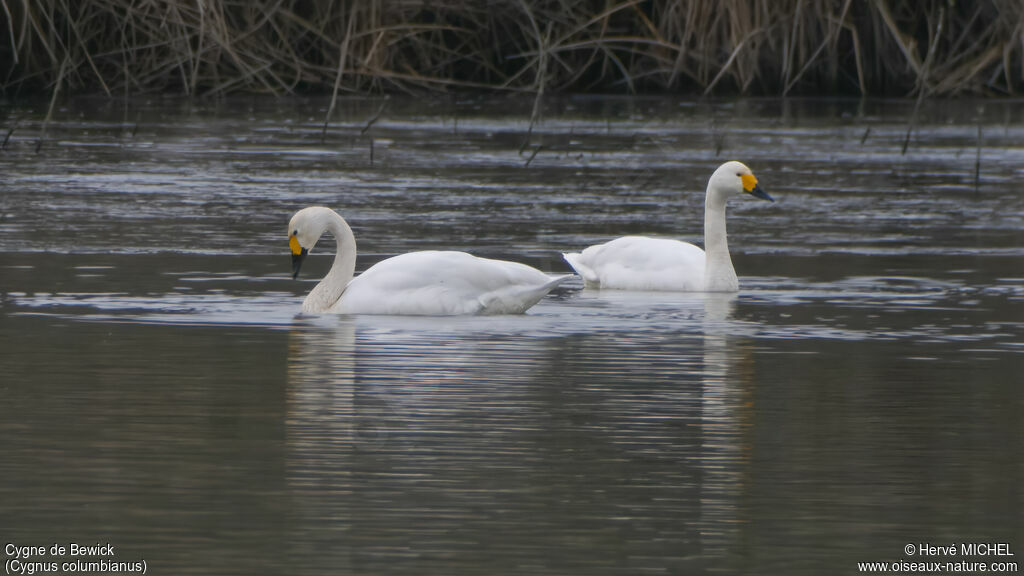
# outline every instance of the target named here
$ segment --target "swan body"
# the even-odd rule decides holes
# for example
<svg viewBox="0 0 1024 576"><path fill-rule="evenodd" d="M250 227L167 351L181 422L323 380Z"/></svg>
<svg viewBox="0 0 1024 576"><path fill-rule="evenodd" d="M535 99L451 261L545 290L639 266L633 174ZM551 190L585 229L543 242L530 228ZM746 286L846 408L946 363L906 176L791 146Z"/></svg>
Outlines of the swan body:
<svg viewBox="0 0 1024 576"><path fill-rule="evenodd" d="M668 285L679 291L703 291L705 252L692 244L672 239L664 239L639 236L625 236L602 244L590 246L580 253L568 253L563 255L570 265L583 279L585 287L631 290L665 290Z"/></svg>
<svg viewBox="0 0 1024 576"><path fill-rule="evenodd" d="M303 260L325 231L336 237L338 248L331 270L303 301L303 313L420 315L515 314L524 312L569 276L550 276L532 267L519 263L476 257L464 252L448 251L422 251L403 254L379 262L353 279L356 253L355 239L351 229L340 215L327 207L308 207L296 213L289 223L289 239L293 261L293 278L297 276Z"/></svg>
<svg viewBox="0 0 1024 576"><path fill-rule="evenodd" d="M579 253L562 254L572 268L584 279L585 287L605 289L669 291L737 292L739 284L728 249L726 234L725 209L727 198L745 193L758 198L774 201L769 195L762 191L749 168L740 162L732 161L722 165L712 174L707 187L705 203L705 251L692 244L670 239L662 239L639 236L626 236L602 244L590 246Z"/></svg>

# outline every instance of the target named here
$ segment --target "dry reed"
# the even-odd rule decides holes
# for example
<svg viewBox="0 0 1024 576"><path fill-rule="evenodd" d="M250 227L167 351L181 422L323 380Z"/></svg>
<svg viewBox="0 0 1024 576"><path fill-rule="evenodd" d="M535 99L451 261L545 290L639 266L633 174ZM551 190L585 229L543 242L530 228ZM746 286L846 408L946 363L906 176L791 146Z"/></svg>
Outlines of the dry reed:
<svg viewBox="0 0 1024 576"><path fill-rule="evenodd" d="M514 90L539 94L561 91L608 91L786 95L790 94L953 95L960 93L1010 95L1024 88L1024 3L1019 0L925 0L914 2L891 0L499 0L459 3L453 0L0 0L0 88L7 94L44 91L124 93L163 91L204 94L250 91L283 94L296 92L369 93L464 89Z"/></svg>

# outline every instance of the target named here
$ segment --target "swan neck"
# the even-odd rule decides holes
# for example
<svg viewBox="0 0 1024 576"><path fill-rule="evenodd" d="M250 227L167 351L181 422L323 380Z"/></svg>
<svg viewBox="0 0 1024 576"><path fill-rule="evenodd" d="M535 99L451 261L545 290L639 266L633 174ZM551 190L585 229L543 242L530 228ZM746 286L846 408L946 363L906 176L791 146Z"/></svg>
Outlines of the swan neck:
<svg viewBox="0 0 1024 576"><path fill-rule="evenodd" d="M332 211L326 211L324 215L323 232L330 233L336 240L337 249L331 269L321 282L310 292L303 304L304 312L325 312L339 300L354 274L356 258L356 245L354 235L351 229L342 217Z"/></svg>
<svg viewBox="0 0 1024 576"><path fill-rule="evenodd" d="M354 275L357 249L354 234L345 220L336 214L332 214L333 218L329 219L328 231L335 237L337 249L333 265L324 281L331 280L343 290Z"/></svg>
<svg viewBox="0 0 1024 576"><path fill-rule="evenodd" d="M705 291L736 291L738 287L738 282L732 263L727 241L726 222L726 195L718 192L709 184L706 197L705 208Z"/></svg>

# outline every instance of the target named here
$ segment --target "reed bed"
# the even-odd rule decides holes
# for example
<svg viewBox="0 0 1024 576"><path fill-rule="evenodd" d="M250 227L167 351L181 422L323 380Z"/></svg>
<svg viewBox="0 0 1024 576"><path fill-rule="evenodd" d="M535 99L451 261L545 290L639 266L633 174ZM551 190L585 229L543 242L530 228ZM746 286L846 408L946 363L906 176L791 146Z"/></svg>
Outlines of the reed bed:
<svg viewBox="0 0 1024 576"><path fill-rule="evenodd" d="M1019 0L918 0L497 0L486 2L458 2L454 0L0 0L0 88L5 94L102 92L111 95L163 92L214 95L239 91L285 94L298 92L369 93L475 90L602 92L775 95L837 94L943 96L963 94L1010 95L1024 89L1024 3Z"/></svg>

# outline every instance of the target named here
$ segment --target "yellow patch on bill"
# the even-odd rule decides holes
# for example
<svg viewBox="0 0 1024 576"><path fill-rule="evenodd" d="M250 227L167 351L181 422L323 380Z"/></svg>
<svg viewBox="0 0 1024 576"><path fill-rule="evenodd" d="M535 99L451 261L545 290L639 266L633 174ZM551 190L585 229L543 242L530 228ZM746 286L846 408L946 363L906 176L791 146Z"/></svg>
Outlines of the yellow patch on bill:
<svg viewBox="0 0 1024 576"><path fill-rule="evenodd" d="M757 179L751 174L745 174L741 176L741 180L745 191L750 192L754 189L757 184Z"/></svg>
<svg viewBox="0 0 1024 576"><path fill-rule="evenodd" d="M290 236L289 244L292 254L297 255L301 254L302 249L295 235Z"/></svg>

